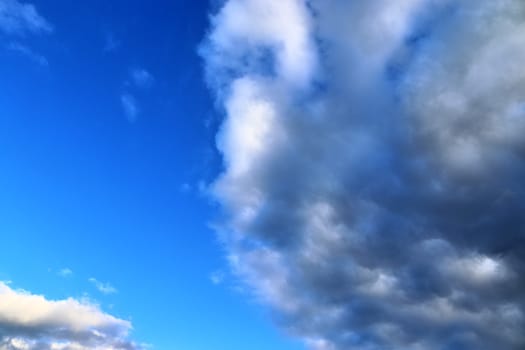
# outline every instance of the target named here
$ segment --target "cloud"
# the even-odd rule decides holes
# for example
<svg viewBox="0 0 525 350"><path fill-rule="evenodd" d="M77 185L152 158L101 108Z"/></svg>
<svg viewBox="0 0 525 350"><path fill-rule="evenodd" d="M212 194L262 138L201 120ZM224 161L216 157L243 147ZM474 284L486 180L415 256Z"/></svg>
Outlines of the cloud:
<svg viewBox="0 0 525 350"><path fill-rule="evenodd" d="M131 323L102 312L97 306L70 298L63 300L49 300L42 296L33 294L26 291L16 290L0 281L0 350L21 350L30 349L53 350L85 350L90 349L103 350L131 350L144 348L128 339L131 328Z"/></svg>
<svg viewBox="0 0 525 350"><path fill-rule="evenodd" d="M123 110L125 115L130 123L132 123L136 121L138 117L139 112L139 108L136 100L134 96L128 93L123 93L120 98Z"/></svg>
<svg viewBox="0 0 525 350"><path fill-rule="evenodd" d="M92 283L97 289L100 292L104 294L114 294L118 292L118 290L109 283L105 283L101 282L94 278L89 278L88 281Z"/></svg>
<svg viewBox="0 0 525 350"><path fill-rule="evenodd" d="M7 50L18 54L25 57L43 67L48 67L49 63L46 57L34 51L29 47L20 43L16 42L10 42L6 47Z"/></svg>
<svg viewBox="0 0 525 350"><path fill-rule="evenodd" d="M226 277L225 273L223 271L219 270L217 270L210 274L210 279L211 283L215 285L219 285L223 283Z"/></svg>
<svg viewBox="0 0 525 350"><path fill-rule="evenodd" d="M147 70L140 68L136 68L131 71L131 78L133 83L136 87L143 88L143 89L148 88L152 86L154 82L154 77Z"/></svg>
<svg viewBox="0 0 525 350"><path fill-rule="evenodd" d="M233 70L243 72L271 69L275 69L284 81L293 85L300 85L306 83L315 73L317 60L317 56L311 36L312 24L306 5L300 1L287 0L276 2L268 2L256 0L246 1L227 1L223 8L212 20L214 29L209 38L212 44L203 49L208 52L207 57L211 80L220 74L228 74ZM268 65L266 59L275 60L275 65ZM272 51L272 57L268 57L268 51Z"/></svg>
<svg viewBox="0 0 525 350"><path fill-rule="evenodd" d="M106 52L112 52L116 51L120 47L121 43L115 36L113 33L107 33L104 38L104 42L103 51Z"/></svg>
<svg viewBox="0 0 525 350"><path fill-rule="evenodd" d="M226 246L232 269L261 301L273 308L277 322L312 349L470 350L521 349L525 346L525 244L523 212L525 208L525 144L522 137L525 126L525 3L520 0L434 0L386 1L286 0L270 3L262 0L228 0L211 21L211 30L202 49L208 82L226 114L216 141L226 168L211 187L224 212L224 220L217 225Z"/></svg>
<svg viewBox="0 0 525 350"><path fill-rule="evenodd" d="M58 275L62 277L69 277L73 275L73 271L71 269L67 268L63 268L58 271Z"/></svg>
<svg viewBox="0 0 525 350"><path fill-rule="evenodd" d="M34 5L16 0L0 0L0 31L9 34L17 35L49 33L53 31L53 28L49 22L39 14Z"/></svg>

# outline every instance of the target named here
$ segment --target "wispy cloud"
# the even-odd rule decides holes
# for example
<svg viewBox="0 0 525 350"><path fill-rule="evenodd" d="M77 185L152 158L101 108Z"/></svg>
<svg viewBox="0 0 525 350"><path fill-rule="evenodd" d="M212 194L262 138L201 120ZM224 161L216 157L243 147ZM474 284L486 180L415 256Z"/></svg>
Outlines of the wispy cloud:
<svg viewBox="0 0 525 350"><path fill-rule="evenodd" d="M0 345L1 350L15 350L38 349L46 350L59 349L78 349L137 350L145 348L130 340L129 335L132 327L130 322L105 313L96 305L70 298L63 300L50 300L40 295L36 295L24 290L17 290L0 281Z"/></svg>
<svg viewBox="0 0 525 350"><path fill-rule="evenodd" d="M88 281L93 284L98 291L104 294L114 294L118 292L118 290L113 286L109 283L105 283L101 282L94 278L89 278Z"/></svg>
<svg viewBox="0 0 525 350"><path fill-rule="evenodd" d="M18 42L10 42L6 47L7 50L25 57L43 67L48 67L49 63L46 57L34 51L29 47Z"/></svg>
<svg viewBox="0 0 525 350"><path fill-rule="evenodd" d="M134 68L136 69L132 69L130 75L131 75L131 79L134 85L139 88L146 89L144 88L149 88L153 85L154 81L154 77L151 74L151 73L146 70L142 68Z"/></svg>
<svg viewBox="0 0 525 350"><path fill-rule="evenodd" d="M223 283L226 276L224 272L224 271L217 270L210 274L210 281L215 285L219 285Z"/></svg>
<svg viewBox="0 0 525 350"><path fill-rule="evenodd" d="M116 38L114 34L110 33L107 33L104 38L104 42L103 51L108 52L113 52L117 50L120 46L120 41Z"/></svg>
<svg viewBox="0 0 525 350"><path fill-rule="evenodd" d="M73 275L73 271L71 269L67 268L61 268L57 273L59 276L64 277L69 277Z"/></svg>
<svg viewBox="0 0 525 350"><path fill-rule="evenodd" d="M128 93L123 93L120 98L121 104L125 115L130 123L134 123L137 120L139 112L139 108L135 97L132 95Z"/></svg>
<svg viewBox="0 0 525 350"><path fill-rule="evenodd" d="M499 349L516 350L525 348L525 292L524 185L525 75L525 3L521 0L431 1L228 0L212 19L212 29L201 52L205 57L208 80L226 114L216 141L226 167L210 189L226 213L220 235L226 243L230 265L255 295L278 313L284 325L314 350L389 349L393 350L444 349L485 350Z"/></svg>
<svg viewBox="0 0 525 350"><path fill-rule="evenodd" d="M48 33L53 31L52 25L43 17L39 13L34 5L16 0L0 0L0 30L7 34L22 35L29 33L35 34Z"/></svg>

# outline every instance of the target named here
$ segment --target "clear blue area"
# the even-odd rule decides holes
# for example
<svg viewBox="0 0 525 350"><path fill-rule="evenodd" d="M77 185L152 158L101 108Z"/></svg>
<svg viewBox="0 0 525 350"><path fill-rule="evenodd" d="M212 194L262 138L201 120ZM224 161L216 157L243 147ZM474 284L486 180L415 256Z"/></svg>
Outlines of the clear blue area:
<svg viewBox="0 0 525 350"><path fill-rule="evenodd" d="M226 270L223 252L208 224L214 217L214 210L199 192L198 183L209 183L220 170L220 160L213 147L218 118L202 76L202 63L196 50L206 32L210 4L206 1L140 1L136 0L52 1L33 1L41 15L53 25L53 33L10 38L2 35L0 49L0 280L11 280L15 286L52 298L87 297L99 302L104 310L119 317L132 320L135 340L150 343L158 350L259 350L299 349L299 345L287 339L272 326L269 316L247 296L234 290L235 282L230 277L217 286L210 281L210 273ZM141 68L152 74L153 82L147 87L134 85L130 72ZM127 116L121 104L121 94L133 95L139 111L134 119ZM92 277L118 288L117 294L103 295L87 280ZM6 48L14 41L31 49L34 57ZM68 277L59 277L58 270L70 268L74 273ZM38 55L47 59L47 66L34 58Z"/></svg>

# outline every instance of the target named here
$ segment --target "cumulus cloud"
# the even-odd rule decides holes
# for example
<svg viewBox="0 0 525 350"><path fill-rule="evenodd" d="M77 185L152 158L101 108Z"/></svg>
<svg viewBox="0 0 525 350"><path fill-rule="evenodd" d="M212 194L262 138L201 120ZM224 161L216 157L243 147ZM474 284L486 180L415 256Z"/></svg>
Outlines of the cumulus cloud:
<svg viewBox="0 0 525 350"><path fill-rule="evenodd" d="M102 312L97 306L76 300L71 298L63 300L49 300L42 296L33 294L26 291L16 290L0 281L0 350L24 350L28 349L51 350L127 350L144 349L127 338L132 327L129 321L123 320Z"/></svg>
<svg viewBox="0 0 525 350"><path fill-rule="evenodd" d="M260 300L273 307L277 322L312 349L470 350L517 349L525 348L525 242L523 213L525 208L525 144L523 136L525 119L525 3L520 0L414 0L402 1L374 0L345 1L329 0L230 0L211 18L211 30L202 49L209 84L226 115L216 140L226 168L211 187L225 214L220 229L232 268Z"/></svg>
<svg viewBox="0 0 525 350"><path fill-rule="evenodd" d="M16 0L0 0L0 31L8 34L21 35L30 34L50 33L53 29L50 23L40 15L34 5Z"/></svg>

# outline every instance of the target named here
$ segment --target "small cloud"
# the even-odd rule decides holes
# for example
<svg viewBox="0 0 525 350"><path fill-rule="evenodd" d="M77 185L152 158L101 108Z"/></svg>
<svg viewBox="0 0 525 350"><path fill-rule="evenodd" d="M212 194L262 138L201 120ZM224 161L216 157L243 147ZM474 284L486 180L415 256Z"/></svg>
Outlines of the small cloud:
<svg viewBox="0 0 525 350"><path fill-rule="evenodd" d="M51 300L42 295L32 294L31 292L12 288L9 284L0 281L0 322L2 330L0 334L0 350L46 349L73 349L142 350L146 347L133 341L129 336L133 326L128 320L120 319L101 310L99 306L86 300L71 298L60 300Z"/></svg>
<svg viewBox="0 0 525 350"><path fill-rule="evenodd" d="M183 183L180 187L180 191L183 193L189 193L192 189L191 185L188 183Z"/></svg>
<svg viewBox="0 0 525 350"><path fill-rule="evenodd" d="M149 88L153 85L154 81L154 77L147 70L140 68L136 68L131 71L131 78L133 83L136 87L146 89L144 88Z"/></svg>
<svg viewBox="0 0 525 350"><path fill-rule="evenodd" d="M117 50L121 44L119 40L117 40L113 34L109 33L105 36L104 48L103 46L104 53L105 52L113 52Z"/></svg>
<svg viewBox="0 0 525 350"><path fill-rule="evenodd" d="M139 113L139 109L135 97L132 95L127 93L123 93L121 96L121 103L125 114L128 120L128 121L132 123L136 121Z"/></svg>
<svg viewBox="0 0 525 350"><path fill-rule="evenodd" d="M205 196L208 194L209 190L209 186L206 182L205 180L200 180L197 185L197 187L199 194Z"/></svg>
<svg viewBox="0 0 525 350"><path fill-rule="evenodd" d="M92 283L97 289L100 292L104 294L114 294L118 292L118 290L109 283L105 283L101 282L94 278L89 278L88 281Z"/></svg>
<svg viewBox="0 0 525 350"><path fill-rule="evenodd" d="M6 47L7 50L25 57L31 60L41 66L46 67L49 65L47 58L42 55L37 53L27 46L17 42L10 42Z"/></svg>
<svg viewBox="0 0 525 350"><path fill-rule="evenodd" d="M73 271L71 269L67 268L63 268L56 273L61 277L69 277L73 275Z"/></svg>
<svg viewBox="0 0 525 350"><path fill-rule="evenodd" d="M215 285L219 285L223 283L225 278L225 274L223 271L217 270L219 271L214 271L210 276L210 281Z"/></svg>

